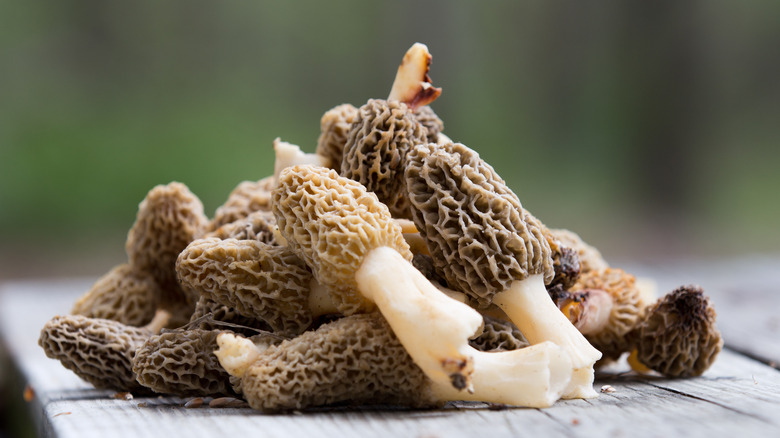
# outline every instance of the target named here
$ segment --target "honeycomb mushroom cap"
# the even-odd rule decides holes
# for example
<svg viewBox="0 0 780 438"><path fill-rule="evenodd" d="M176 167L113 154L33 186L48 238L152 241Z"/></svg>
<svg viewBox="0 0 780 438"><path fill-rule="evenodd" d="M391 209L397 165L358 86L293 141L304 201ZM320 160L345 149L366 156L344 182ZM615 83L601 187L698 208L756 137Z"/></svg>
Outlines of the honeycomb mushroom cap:
<svg viewBox="0 0 780 438"><path fill-rule="evenodd" d="M354 277L366 254L375 248L388 247L395 249L409 262L413 257L399 227L394 222L386 206L378 201L377 197L358 182L340 176L333 170L312 166L295 166L284 170L280 175L279 184L273 195L273 209L280 230L292 249L310 266L317 281L329 290L334 302L341 312L347 315L360 311L373 310L374 304L357 292L357 285Z"/></svg>
<svg viewBox="0 0 780 438"><path fill-rule="evenodd" d="M579 235L569 230L563 229L548 229L549 233L563 245L576 251L580 266L580 270L582 274L592 271L600 271L609 267L608 263L604 259L598 249L584 242Z"/></svg>
<svg viewBox="0 0 780 438"><path fill-rule="evenodd" d="M649 309L645 318L631 335L636 341L637 359L644 365L669 377L682 377L699 376L711 366L723 346L723 341L716 325L716 312L699 286L683 286L673 291L660 299Z"/></svg>
<svg viewBox="0 0 780 438"><path fill-rule="evenodd" d="M573 286L581 272L579 257L577 250L566 245L551 232L548 228L544 227L544 233L549 245L551 249L553 263L554 275L553 279L546 287L551 288L559 284L565 289L569 289Z"/></svg>
<svg viewBox="0 0 780 438"><path fill-rule="evenodd" d="M530 345L520 331L515 325L508 321L488 316L483 316L484 320L482 333L469 341L470 345L480 351L508 351L526 347Z"/></svg>
<svg viewBox="0 0 780 438"><path fill-rule="evenodd" d="M375 312L346 317L327 324L293 339L267 349L242 377L242 393L252 408L267 411L298 409L337 403L360 404L386 404L416 407L428 407L438 405L430 388L430 382L423 372L416 366L380 314Z"/></svg>
<svg viewBox="0 0 780 438"><path fill-rule="evenodd" d="M99 389L108 389L120 391L146 392L144 387L138 383L132 370L132 361L136 350L153 334L149 329L129 326L115 321L74 315L56 316L45 324L41 332L38 343L43 349L47 357L59 360L64 367L72 371L81 378Z"/></svg>
<svg viewBox="0 0 780 438"><path fill-rule="evenodd" d="M274 236L274 229L276 222L274 215L270 210L260 210L251 213L245 217L238 219L233 222L223 225L211 232L205 234L203 238L214 237L221 239L254 240L269 244L278 244Z"/></svg>
<svg viewBox="0 0 780 438"><path fill-rule="evenodd" d="M417 144L427 142L427 130L417 119L412 111L402 102L391 100L371 99L361 107L349 132L344 149L340 175L358 181L370 191L375 193L380 201L388 206L394 216L409 217L403 174L407 152Z"/></svg>
<svg viewBox="0 0 780 438"><path fill-rule="evenodd" d="M602 352L604 359L617 359L625 352L631 350L631 341L628 335L639 323L644 308L641 293L636 284L636 280L634 276L620 269L614 268L608 268L601 271L589 271L580 276L576 284L572 287L572 291L578 291L599 290L607 292L612 299L612 307L607 321L603 329L596 333L585 335L589 342L597 349Z"/></svg>
<svg viewBox="0 0 780 438"><path fill-rule="evenodd" d="M273 246L254 240L245 240L206 238L194 241L181 252L176 267L183 287L211 300L230 307L242 315L264 321L276 332L293 335L303 332L312 322L312 315L309 305L309 294L312 275L307 265L288 247Z"/></svg>
<svg viewBox="0 0 780 438"><path fill-rule="evenodd" d="M184 184L173 182L167 185L158 185L151 190L140 204L135 223L127 235L126 250L130 264L135 268L150 273L162 290L160 302L162 307L169 309L174 313L184 313L181 319L187 321L197 298L184 294L179 287L176 278L175 265L178 254L193 240L201 236L206 228L208 221L203 212L203 204Z"/></svg>
<svg viewBox="0 0 780 438"><path fill-rule="evenodd" d="M440 145L430 143L416 147L407 154L407 167L405 173L414 222L427 242L437 269L442 272L450 287L468 293L481 308L490 305L493 295L507 289L513 281L524 279L531 275L542 274L547 284L552 280L554 273L550 247L543 233L543 225L523 208L518 198L488 164L483 161L476 152L459 143Z"/></svg>
<svg viewBox="0 0 780 438"><path fill-rule="evenodd" d="M426 128L427 132L426 139L427 137L427 142L434 143L438 143L438 136L444 129L444 123L437 115L430 106L426 105L425 106L417 107L414 112L415 118Z"/></svg>
<svg viewBox="0 0 780 438"><path fill-rule="evenodd" d="M160 290L151 275L133 268L128 264L122 264L113 268L94 283L91 289L78 299L74 304L71 313L88 317L113 320L130 326L141 326L150 322L153 318L158 305Z"/></svg>
<svg viewBox="0 0 780 438"><path fill-rule="evenodd" d="M355 119L359 109L350 104L341 104L331 109L324 113L321 119L321 128L316 149L316 153L327 158L336 171L340 171L343 157L343 152L351 126Z"/></svg>
<svg viewBox="0 0 780 438"><path fill-rule="evenodd" d="M199 330L178 330L151 336L136 351L132 363L132 370L136 375L139 383L155 392L183 396L208 396L235 395L230 385L229 376L212 352L217 349L216 337L221 330Z"/></svg>
<svg viewBox="0 0 780 438"><path fill-rule="evenodd" d="M225 203L216 209L215 215L209 225L209 230L215 230L222 226L236 221L243 218L256 211L270 211L270 194L275 185L275 178L270 176L256 181L244 181L237 185L229 195Z"/></svg>

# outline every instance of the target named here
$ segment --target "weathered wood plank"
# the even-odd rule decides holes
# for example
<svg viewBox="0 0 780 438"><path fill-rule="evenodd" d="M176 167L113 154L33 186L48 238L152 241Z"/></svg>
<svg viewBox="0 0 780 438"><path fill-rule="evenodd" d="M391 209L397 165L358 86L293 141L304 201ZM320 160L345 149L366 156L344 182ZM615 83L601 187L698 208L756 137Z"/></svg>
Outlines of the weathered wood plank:
<svg viewBox="0 0 780 438"><path fill-rule="evenodd" d="M562 401L548 409L496 409L483 404L460 404L440 410L416 411L397 409L322 409L287 415L263 415L246 408L215 409L205 406L195 409L184 409L185 399L168 397L138 398L131 400L115 400L111 392L94 390L55 361L46 358L37 344L38 331L51 316L68 311L74 299L90 286L91 280L6 284L0 291L0 331L8 348L37 395L31 406L37 412L43 435L61 437L118 436L172 436L212 437L219 434L250 434L254 436L285 437L300 435L349 437L382 436L519 436L664 436L668 435L709 436L774 434L780 429L780 372L735 352L726 350L712 368L702 378L674 380L625 374L601 374L596 386L611 385L616 392L601 394L597 399ZM661 284L680 284L677 278L656 276ZM722 316L730 312L718 307ZM728 323L721 328L727 332Z"/></svg>

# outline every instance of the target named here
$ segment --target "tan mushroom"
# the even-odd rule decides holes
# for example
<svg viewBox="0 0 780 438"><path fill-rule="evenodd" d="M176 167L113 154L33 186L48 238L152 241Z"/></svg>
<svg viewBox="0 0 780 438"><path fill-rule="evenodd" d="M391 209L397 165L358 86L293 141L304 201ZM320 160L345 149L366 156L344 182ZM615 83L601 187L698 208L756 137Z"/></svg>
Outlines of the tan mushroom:
<svg viewBox="0 0 780 438"><path fill-rule="evenodd" d="M400 101L392 100L370 99L366 104L360 107L350 130L344 148L340 174L345 177L358 181L377 196L379 201L387 205L394 216L401 217L409 217L408 204L406 197L403 175L406 154L415 144L427 142L427 130L417 119L410 108Z"/></svg>
<svg viewBox="0 0 780 438"><path fill-rule="evenodd" d="M131 326L141 326L150 322L153 318L157 309L161 293L156 283L150 274L134 268L126 263L115 267L95 282L91 289L77 300L74 304L71 313L88 317L113 320Z"/></svg>
<svg viewBox="0 0 780 438"><path fill-rule="evenodd" d="M206 238L194 241L180 253L176 267L182 286L200 296L230 307L242 315L264 321L277 333L285 335L297 335L310 327L314 317L335 310L332 305L324 309L311 273L307 265L289 247L275 246L252 240Z"/></svg>
<svg viewBox="0 0 780 438"><path fill-rule="evenodd" d="M638 363L669 377L688 377L701 375L712 365L723 346L723 340L716 326L716 313L709 300L700 287L691 285L678 288L660 299L647 311L646 315L631 334L637 349L629 361L634 367Z"/></svg>
<svg viewBox="0 0 780 438"><path fill-rule="evenodd" d="M269 210L260 210L248 214L247 216L221 226L215 230L204 235L203 238L215 237L220 239L255 240L265 243L275 245L283 245L275 239L277 235L275 232L276 221L273 213Z"/></svg>
<svg viewBox="0 0 780 438"><path fill-rule="evenodd" d="M270 203L271 191L275 185L276 181L273 175L256 181L243 181L235 187L224 204L217 208L215 215L208 227L209 231L214 231L227 224L229 224L246 217L254 212L261 211L271 211Z"/></svg>
<svg viewBox="0 0 780 438"><path fill-rule="evenodd" d="M170 316L167 312L159 311L153 320L144 327L134 327L110 320L74 315L56 316L46 323L41 331L38 343L43 349L47 357L60 361L64 367L72 371L81 378L99 389L110 389L118 391L142 391L146 389L138 383L132 369L132 360L136 351L148 338L161 330L167 323Z"/></svg>
<svg viewBox="0 0 780 438"><path fill-rule="evenodd" d="M593 397L597 395L593 388L593 365L602 356L557 308L548 295L545 285L553 279L554 271L550 248L542 224L522 207L518 198L488 164L481 160L477 153L461 144L431 144L417 146L408 153L405 175L414 221L427 242L438 270L443 273L450 287L468 294L481 307L485 308L494 302L503 310L532 344L550 341L562 347L571 358L575 369L574 378L566 393L566 397Z"/></svg>
<svg viewBox="0 0 780 438"><path fill-rule="evenodd" d="M315 153L324 157L330 162L330 167L337 171L340 171L344 147L347 141L348 133L358 111L356 107L350 104L341 104L325 112L321 119L321 128Z"/></svg>
<svg viewBox="0 0 780 438"><path fill-rule="evenodd" d="M229 375L220 365L213 353L217 348L216 337L223 331L217 330L195 330L175 330L148 337L136 351L132 361L132 370L139 384L157 393L170 394L181 396L209 396L236 395L230 385Z"/></svg>

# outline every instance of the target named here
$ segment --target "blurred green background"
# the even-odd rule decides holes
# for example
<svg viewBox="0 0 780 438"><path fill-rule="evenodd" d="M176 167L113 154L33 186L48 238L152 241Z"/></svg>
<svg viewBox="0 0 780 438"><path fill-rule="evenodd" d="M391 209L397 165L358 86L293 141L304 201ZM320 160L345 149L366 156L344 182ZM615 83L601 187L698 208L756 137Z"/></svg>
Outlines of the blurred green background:
<svg viewBox="0 0 780 438"><path fill-rule="evenodd" d="M603 2L598 7L572 2L445 1L341 2L155 1L97 2L0 2L0 279L101 274L124 259L124 239L135 218L137 205L155 184L183 181L201 198L210 216L241 180L257 180L273 171L272 141L277 136L313 152L323 111L346 101L358 106L371 97L386 97L402 55L415 40L426 43L433 55L431 77L445 91L432 106L444 121L447 135L473 148L505 178L527 208L550 226L574 229L612 260L649 261L696 256L718 257L780 250L780 171L780 2L671 1L653 2Z"/></svg>

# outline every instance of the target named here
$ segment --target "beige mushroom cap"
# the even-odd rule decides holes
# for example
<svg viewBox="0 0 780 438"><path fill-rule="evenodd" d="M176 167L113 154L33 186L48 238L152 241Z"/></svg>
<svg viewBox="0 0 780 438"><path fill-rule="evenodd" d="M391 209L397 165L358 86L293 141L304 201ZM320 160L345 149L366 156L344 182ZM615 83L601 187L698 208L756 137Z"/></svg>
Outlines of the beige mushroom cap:
<svg viewBox="0 0 780 438"><path fill-rule="evenodd" d="M279 184L273 193L273 209L280 230L292 249L310 266L317 281L331 292L334 302L342 313L349 314L373 309L375 304L358 292L354 274L361 266L364 256L373 249L381 247L390 247L401 253L406 260L411 261L412 255L399 227L392 219L388 208L378 201L377 197L358 182L339 176L335 171L321 167L302 165L285 169L280 175Z"/></svg>
<svg viewBox="0 0 780 438"><path fill-rule="evenodd" d="M437 269L443 273L450 287L470 294L482 308L488 306L494 294L507 289L513 281L524 279L531 275L542 274L547 282L551 281L554 271L549 244L545 238L542 224L523 208L518 198L488 164L483 161L476 152L459 143L440 145L431 143L417 146L408 153L405 175L415 224L427 242Z"/></svg>
<svg viewBox="0 0 780 438"><path fill-rule="evenodd" d="M343 155L344 147L347 142L348 134L358 112L357 108L350 104L341 104L325 112L321 119L321 127L316 150L316 154L323 156L331 163L331 167L340 172Z"/></svg>
<svg viewBox="0 0 780 438"><path fill-rule="evenodd" d="M153 278L147 273L134 268L128 264L122 264L113 268L96 281L90 290L78 299L74 304L71 313L88 317L114 320L127 325L136 326L141 326L150 322L154 317L160 298L160 290Z"/></svg>
<svg viewBox="0 0 780 438"><path fill-rule="evenodd" d="M716 326L716 312L699 286L682 286L663 297L648 310L646 318L639 324L632 336L636 338L637 359L646 366L667 376L674 377L682 377L699 376L711 366L723 346L723 340Z"/></svg>
<svg viewBox="0 0 780 438"><path fill-rule="evenodd" d="M194 241L182 251L175 266L182 286L214 301L232 308L242 315L264 321L275 331L283 334L294 335L301 333L311 324L313 316L309 304L309 295L312 275L305 263L287 247L273 246L254 240L205 238Z"/></svg>
<svg viewBox="0 0 780 438"><path fill-rule="evenodd" d="M272 175L256 181L244 181L240 183L232 190L224 204L217 208L215 215L209 225L209 230L216 230L222 226L243 218L256 211L270 211L270 207L271 191L275 185L276 181Z"/></svg>
<svg viewBox="0 0 780 438"><path fill-rule="evenodd" d="M417 119L412 111L402 102L391 100L371 99L359 109L349 133L344 149L340 175L359 182L376 195L380 202L386 204L394 216L409 217L408 204L403 176L406 154L417 144L427 142L427 130Z"/></svg>

